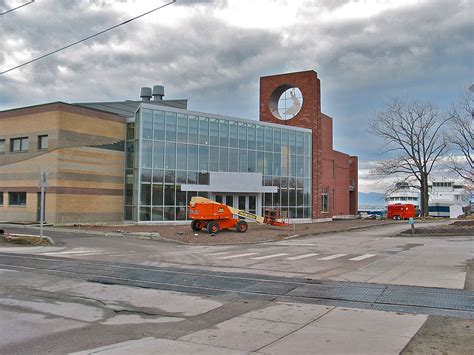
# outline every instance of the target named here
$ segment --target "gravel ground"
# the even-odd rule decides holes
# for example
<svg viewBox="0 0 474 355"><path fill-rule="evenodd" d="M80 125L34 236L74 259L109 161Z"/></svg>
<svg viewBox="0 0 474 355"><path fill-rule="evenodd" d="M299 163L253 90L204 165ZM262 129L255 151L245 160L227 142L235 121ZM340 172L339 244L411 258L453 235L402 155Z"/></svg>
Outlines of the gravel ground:
<svg viewBox="0 0 474 355"><path fill-rule="evenodd" d="M340 220L335 221L316 223L297 224L284 227L278 227L267 225L258 225L254 223L249 223L249 227L247 233L238 233L233 230L224 230L215 236L211 236L205 231L196 232L192 231L189 224L185 225L116 225L88 226L72 227L77 229L107 232L134 233L159 233L161 237L179 242L190 244L204 245L231 244L250 243L266 241L279 240L296 235L300 236L311 235L358 228L369 227L382 224L393 223L404 223L398 222L378 220Z"/></svg>
<svg viewBox="0 0 474 355"><path fill-rule="evenodd" d="M456 221L448 225L445 225L433 227L417 227L415 221L415 234L420 236L424 235L431 236L444 236L455 235L470 236L474 236L474 220L470 219L471 220ZM409 229L401 233L406 234L410 234L411 230Z"/></svg>

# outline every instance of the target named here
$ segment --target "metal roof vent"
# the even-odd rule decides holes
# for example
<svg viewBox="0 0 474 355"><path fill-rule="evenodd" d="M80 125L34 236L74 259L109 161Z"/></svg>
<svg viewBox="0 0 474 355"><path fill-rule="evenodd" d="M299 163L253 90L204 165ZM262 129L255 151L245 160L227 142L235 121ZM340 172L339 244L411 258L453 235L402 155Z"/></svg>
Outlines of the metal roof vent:
<svg viewBox="0 0 474 355"><path fill-rule="evenodd" d="M156 85L154 86L153 87L153 95L154 101L159 101L163 99L164 95L164 86L160 85Z"/></svg>
<svg viewBox="0 0 474 355"><path fill-rule="evenodd" d="M152 89L149 87L142 87L141 89L140 96L143 102L144 101L150 101L150 100L152 96Z"/></svg>

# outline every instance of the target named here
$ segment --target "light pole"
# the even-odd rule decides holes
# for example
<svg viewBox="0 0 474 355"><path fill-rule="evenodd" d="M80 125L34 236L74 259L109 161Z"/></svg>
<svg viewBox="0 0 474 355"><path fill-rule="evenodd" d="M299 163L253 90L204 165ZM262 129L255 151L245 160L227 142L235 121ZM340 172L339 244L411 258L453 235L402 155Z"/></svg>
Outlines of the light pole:
<svg viewBox="0 0 474 355"><path fill-rule="evenodd" d="M47 177L49 173L46 169L46 171L42 169L41 168L40 175L40 226L40 239L44 238L43 237L44 212L45 206L45 189L47 186Z"/></svg>

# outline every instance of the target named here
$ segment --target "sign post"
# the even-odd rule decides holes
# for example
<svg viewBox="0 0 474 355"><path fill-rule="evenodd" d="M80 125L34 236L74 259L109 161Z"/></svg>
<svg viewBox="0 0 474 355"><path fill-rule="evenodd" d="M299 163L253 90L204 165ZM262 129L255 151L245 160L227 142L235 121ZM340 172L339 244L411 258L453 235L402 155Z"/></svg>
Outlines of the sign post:
<svg viewBox="0 0 474 355"><path fill-rule="evenodd" d="M43 237L44 214L45 204L45 189L47 185L47 181L48 171L43 171L45 170L41 169L40 174L40 239L44 238Z"/></svg>
<svg viewBox="0 0 474 355"><path fill-rule="evenodd" d="M409 223L411 226L411 234L413 237L415 233L414 224L414 218L412 217L409 218Z"/></svg>

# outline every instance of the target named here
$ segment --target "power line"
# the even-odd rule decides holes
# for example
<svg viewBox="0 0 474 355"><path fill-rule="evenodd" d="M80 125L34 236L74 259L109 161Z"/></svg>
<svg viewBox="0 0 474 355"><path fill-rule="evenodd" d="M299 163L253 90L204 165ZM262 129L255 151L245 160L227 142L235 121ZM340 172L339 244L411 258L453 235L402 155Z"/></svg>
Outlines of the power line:
<svg viewBox="0 0 474 355"><path fill-rule="evenodd" d="M8 13L12 12L23 7L35 2L35 0L32 0L28 2L11 9L8 10L2 13L0 13L0 15L4 15Z"/></svg>
<svg viewBox="0 0 474 355"><path fill-rule="evenodd" d="M56 53L88 40L92 38L102 34L133 21L151 13L161 9L172 4L178 0L173 0L170 2L153 9L139 15L123 22L113 26L101 31L82 39L50 52L31 60L1 72L0 74L4 74L42 59Z"/></svg>

